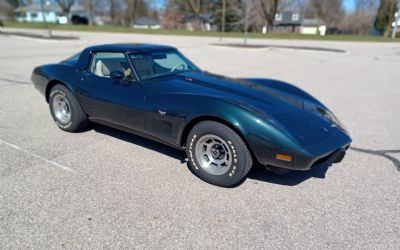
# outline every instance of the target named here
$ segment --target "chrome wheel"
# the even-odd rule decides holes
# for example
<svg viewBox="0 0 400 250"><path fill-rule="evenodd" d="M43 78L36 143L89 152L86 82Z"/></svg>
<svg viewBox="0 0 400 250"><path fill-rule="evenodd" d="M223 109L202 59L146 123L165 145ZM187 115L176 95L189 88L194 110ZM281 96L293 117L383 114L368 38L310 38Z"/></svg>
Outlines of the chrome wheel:
<svg viewBox="0 0 400 250"><path fill-rule="evenodd" d="M71 112L70 105L67 99L64 95L58 94L55 95L53 99L52 106L54 114L54 115L59 123L65 124L69 123L71 119Z"/></svg>
<svg viewBox="0 0 400 250"><path fill-rule="evenodd" d="M232 162L232 154L231 150L226 142L221 138L215 135L208 134L203 136L197 141L196 146L196 151L195 155L198 162L202 169L203 169L208 173L214 175L222 175L226 173L231 168Z"/></svg>

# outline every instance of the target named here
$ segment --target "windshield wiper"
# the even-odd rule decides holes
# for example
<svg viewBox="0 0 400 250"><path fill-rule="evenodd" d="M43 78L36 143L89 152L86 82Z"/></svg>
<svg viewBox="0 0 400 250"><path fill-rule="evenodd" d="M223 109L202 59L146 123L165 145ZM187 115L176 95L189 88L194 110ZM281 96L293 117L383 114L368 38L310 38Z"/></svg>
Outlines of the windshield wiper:
<svg viewBox="0 0 400 250"><path fill-rule="evenodd" d="M148 78L144 78L141 80L148 80L160 78L164 77L171 76L186 72L195 71L193 70L183 70L185 71L175 72L171 72L166 74L162 74L154 76Z"/></svg>

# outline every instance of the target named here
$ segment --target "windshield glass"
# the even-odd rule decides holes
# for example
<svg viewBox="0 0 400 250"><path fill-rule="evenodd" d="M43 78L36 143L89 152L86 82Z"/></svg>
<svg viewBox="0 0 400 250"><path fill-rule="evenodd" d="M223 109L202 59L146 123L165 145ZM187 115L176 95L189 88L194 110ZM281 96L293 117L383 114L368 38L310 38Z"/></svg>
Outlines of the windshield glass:
<svg viewBox="0 0 400 250"><path fill-rule="evenodd" d="M142 80L184 72L188 71L199 70L196 66L192 63L176 50L158 50L156 51L149 51L133 53L129 55L129 59L130 58L135 69L139 76Z"/></svg>

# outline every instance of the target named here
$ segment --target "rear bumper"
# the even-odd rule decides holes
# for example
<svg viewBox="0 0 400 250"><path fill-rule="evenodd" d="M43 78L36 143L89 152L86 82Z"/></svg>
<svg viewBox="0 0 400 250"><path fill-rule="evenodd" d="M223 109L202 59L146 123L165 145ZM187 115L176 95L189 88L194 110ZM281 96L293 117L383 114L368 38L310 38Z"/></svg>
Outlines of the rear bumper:
<svg viewBox="0 0 400 250"><path fill-rule="evenodd" d="M43 75L40 67L38 67L34 69L31 75L31 80L35 88L43 95L45 95L45 87L47 80Z"/></svg>

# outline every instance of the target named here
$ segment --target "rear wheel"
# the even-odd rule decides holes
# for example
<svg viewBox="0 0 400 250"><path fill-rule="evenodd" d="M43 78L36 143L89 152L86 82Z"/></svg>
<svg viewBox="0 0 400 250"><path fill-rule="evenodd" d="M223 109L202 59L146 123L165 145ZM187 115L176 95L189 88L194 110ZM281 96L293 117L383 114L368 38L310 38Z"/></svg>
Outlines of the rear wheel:
<svg viewBox="0 0 400 250"><path fill-rule="evenodd" d="M209 183L220 186L231 186L237 184L247 175L253 164L251 155L246 145L238 134L230 128L223 124L212 121L205 121L196 125L191 131L187 139L186 148L188 158L193 172L203 180Z"/></svg>
<svg viewBox="0 0 400 250"><path fill-rule="evenodd" d="M87 125L88 121L86 116L79 104L73 95L65 86L61 85L56 85L50 90L49 103L50 111L53 118L58 127L65 131L72 132L76 132L82 129Z"/></svg>

